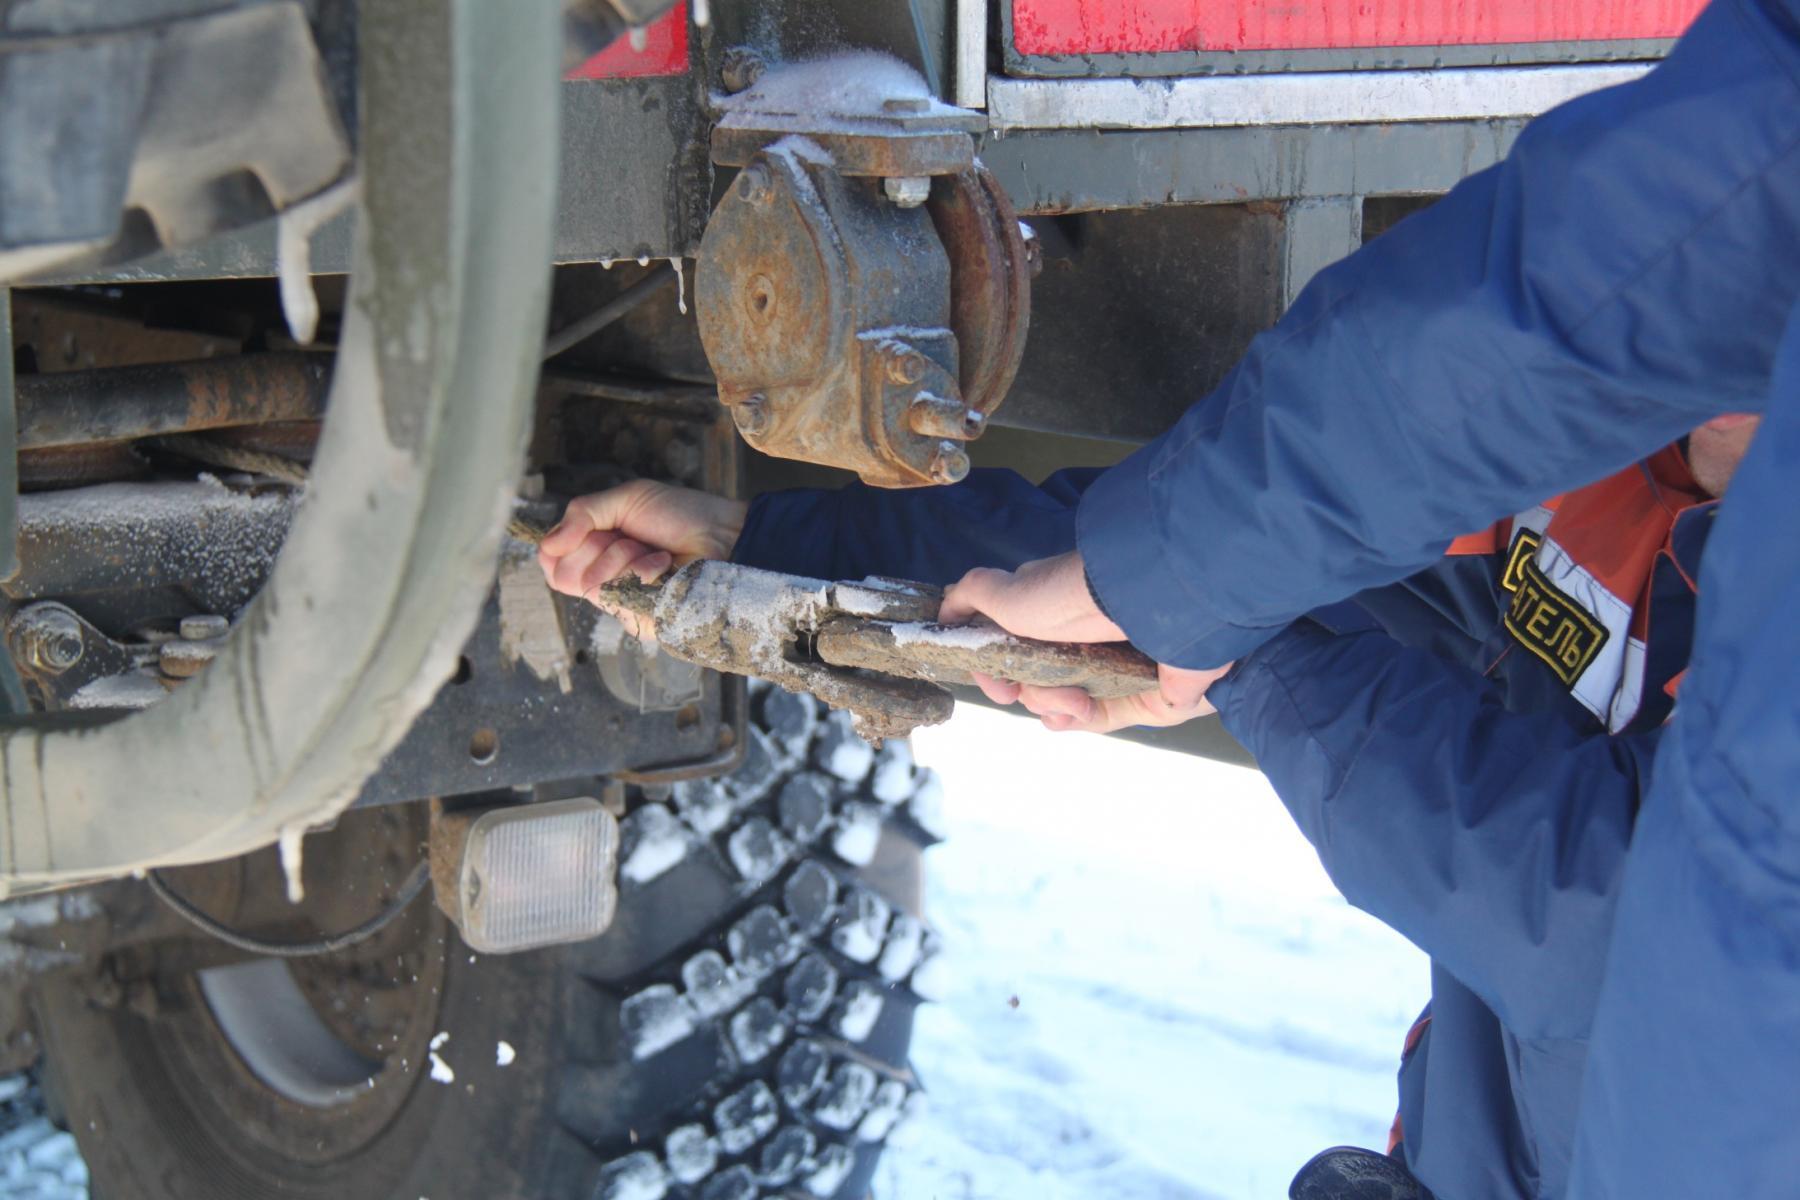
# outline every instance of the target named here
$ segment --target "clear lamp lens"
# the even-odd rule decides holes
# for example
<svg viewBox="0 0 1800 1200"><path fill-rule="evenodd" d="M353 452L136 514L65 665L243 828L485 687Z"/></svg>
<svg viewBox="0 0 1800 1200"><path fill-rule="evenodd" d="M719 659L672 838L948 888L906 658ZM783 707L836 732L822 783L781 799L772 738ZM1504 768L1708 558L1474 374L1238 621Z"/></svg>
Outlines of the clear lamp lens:
<svg viewBox="0 0 1800 1200"><path fill-rule="evenodd" d="M614 878L619 842L618 821L595 799L579 798L490 811L477 818L469 828L460 874L463 940L480 953L505 953L596 937L610 925L618 901Z"/></svg>

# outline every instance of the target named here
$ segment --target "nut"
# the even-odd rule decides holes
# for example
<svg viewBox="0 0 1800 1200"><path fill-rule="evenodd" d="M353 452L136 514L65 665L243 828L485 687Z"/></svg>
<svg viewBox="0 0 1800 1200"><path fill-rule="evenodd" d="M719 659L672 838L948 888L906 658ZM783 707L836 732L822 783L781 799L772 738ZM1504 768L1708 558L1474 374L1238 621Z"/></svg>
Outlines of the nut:
<svg viewBox="0 0 1800 1200"><path fill-rule="evenodd" d="M721 65L721 82L727 93L736 94L753 87L765 72L767 65L761 54L752 47L739 45L728 48L724 53Z"/></svg>
<svg viewBox="0 0 1800 1200"><path fill-rule="evenodd" d="M179 625L180 637L193 642L225 636L229 629L229 622L225 617L213 614L192 614L181 618Z"/></svg>
<svg viewBox="0 0 1800 1200"><path fill-rule="evenodd" d="M738 194L747 202L756 205L767 204L774 196L774 181L768 168L760 162L752 162L740 172L737 183Z"/></svg>
<svg viewBox="0 0 1800 1200"><path fill-rule="evenodd" d="M82 625L76 616L59 604L35 605L22 611L13 621L10 640L14 656L37 670L50 674L60 674L79 663L85 652L85 639Z"/></svg>
<svg viewBox="0 0 1800 1200"><path fill-rule="evenodd" d="M922 379L925 369L925 362L923 357L918 351L903 347L898 347L890 352L888 364L888 373L891 380L898 384L916 384Z"/></svg>
<svg viewBox="0 0 1800 1200"><path fill-rule="evenodd" d="M929 177L913 176L889 177L883 180L884 191L889 200L901 208L913 208L924 204L930 196L931 181Z"/></svg>
<svg viewBox="0 0 1800 1200"><path fill-rule="evenodd" d="M758 392L732 407L732 414L739 430L747 437L755 437L767 432L771 423L771 416L768 410L767 397Z"/></svg>
<svg viewBox="0 0 1800 1200"><path fill-rule="evenodd" d="M931 476L934 482L940 484L952 484L960 481L966 477L970 468L968 456L956 442L945 441L940 443L930 467Z"/></svg>

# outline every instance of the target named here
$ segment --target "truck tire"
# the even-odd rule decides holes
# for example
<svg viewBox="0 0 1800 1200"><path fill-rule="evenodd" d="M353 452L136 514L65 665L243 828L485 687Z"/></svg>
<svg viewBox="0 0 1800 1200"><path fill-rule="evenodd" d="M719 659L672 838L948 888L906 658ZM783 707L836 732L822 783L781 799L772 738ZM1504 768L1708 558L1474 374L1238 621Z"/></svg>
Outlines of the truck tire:
<svg viewBox="0 0 1800 1200"><path fill-rule="evenodd" d="M436 910L419 902L368 956L254 963L183 975L178 944L169 943L146 985L47 993L39 1007L51 1093L88 1160L96 1200L450 1200L545 1196L571 1200L747 1200L774 1196L864 1197L888 1133L919 1101L907 1055L914 1009L938 972L935 941L919 915L919 855L936 827L937 779L914 768L904 743L874 750L810 698L761 689L743 765L726 777L633 792L622 824L621 901L614 927L591 943L504 957L472 955ZM333 844L361 862L376 841L366 832ZM417 820L407 809L385 809L382 821Z"/></svg>

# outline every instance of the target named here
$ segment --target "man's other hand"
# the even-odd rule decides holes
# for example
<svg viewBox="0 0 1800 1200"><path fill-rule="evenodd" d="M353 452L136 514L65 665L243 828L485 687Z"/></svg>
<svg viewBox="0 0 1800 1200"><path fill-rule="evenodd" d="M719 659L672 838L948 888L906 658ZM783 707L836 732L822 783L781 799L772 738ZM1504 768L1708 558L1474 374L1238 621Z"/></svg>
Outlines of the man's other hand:
<svg viewBox="0 0 1800 1200"><path fill-rule="evenodd" d="M939 619L945 624L960 624L981 615L1015 635L1049 641L1088 643L1127 641L1125 633L1098 608L1087 584L1084 566L1078 551L1028 563L1013 572L982 568L972 570L946 592ZM1133 726L1172 726L1216 711L1205 697L1209 686L1231 668L1229 663L1217 668L1196 671L1159 664L1159 688L1123 698L1096 700L1080 689L1031 687L978 675L974 679L988 698L998 704L1020 703L1052 730L1106 733Z"/></svg>
<svg viewBox="0 0 1800 1200"><path fill-rule="evenodd" d="M629 572L650 584L671 567L699 558L728 559L745 522L747 504L697 491L642 479L571 501L561 522L543 538L537 558L553 590L592 601L599 586Z"/></svg>

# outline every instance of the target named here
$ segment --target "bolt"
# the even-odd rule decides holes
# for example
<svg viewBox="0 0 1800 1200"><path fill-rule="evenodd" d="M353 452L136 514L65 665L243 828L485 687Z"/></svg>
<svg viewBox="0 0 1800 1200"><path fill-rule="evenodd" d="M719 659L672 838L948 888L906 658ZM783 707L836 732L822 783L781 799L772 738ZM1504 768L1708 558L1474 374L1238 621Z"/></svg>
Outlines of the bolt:
<svg viewBox="0 0 1800 1200"><path fill-rule="evenodd" d="M200 641L222 637L229 631L229 622L225 617L212 614L195 614L182 617L179 623L180 636L187 641Z"/></svg>
<svg viewBox="0 0 1800 1200"><path fill-rule="evenodd" d="M944 438L962 438L966 426L968 411L960 400L942 397L921 390L914 399L908 411L908 422L912 431L925 437Z"/></svg>
<svg viewBox="0 0 1800 1200"><path fill-rule="evenodd" d="M929 97L894 97L885 100L882 107L885 112L891 114L913 114L927 112L933 103Z"/></svg>
<svg viewBox="0 0 1800 1200"><path fill-rule="evenodd" d="M741 402L733 406L732 414L739 430L747 437L755 437L767 432L771 422L766 396L760 393L751 395Z"/></svg>
<svg viewBox="0 0 1800 1200"><path fill-rule="evenodd" d="M774 182L768 168L760 162L752 162L740 172L737 186L740 197L749 203L756 205L766 204L774 197Z"/></svg>
<svg viewBox="0 0 1800 1200"><path fill-rule="evenodd" d="M41 604L23 610L12 624L11 639L14 655L39 671L50 674L61 674L77 664L85 654L85 639L80 620L67 609L55 604Z"/></svg>
<svg viewBox="0 0 1800 1200"><path fill-rule="evenodd" d="M724 53L721 65L721 81L727 93L736 94L753 87L765 72L767 65L761 54L752 47L740 45L729 47Z"/></svg>
<svg viewBox="0 0 1800 1200"><path fill-rule="evenodd" d="M940 443L931 463L930 472L932 480L939 484L951 484L961 481L968 473L970 465L967 455L956 442L945 441Z"/></svg>
<svg viewBox="0 0 1800 1200"><path fill-rule="evenodd" d="M898 346L889 353L888 373L891 380L898 384L908 385L917 383L922 379L925 368L924 358L919 352L903 346Z"/></svg>
<svg viewBox="0 0 1800 1200"><path fill-rule="evenodd" d="M929 198L931 183L929 177L907 176L905 177L888 177L883 180L884 191L889 200L901 208L913 208L924 204Z"/></svg>
<svg viewBox="0 0 1800 1200"><path fill-rule="evenodd" d="M985 414L975 410L971 409L963 416L963 440L973 440L979 437L985 430Z"/></svg>

